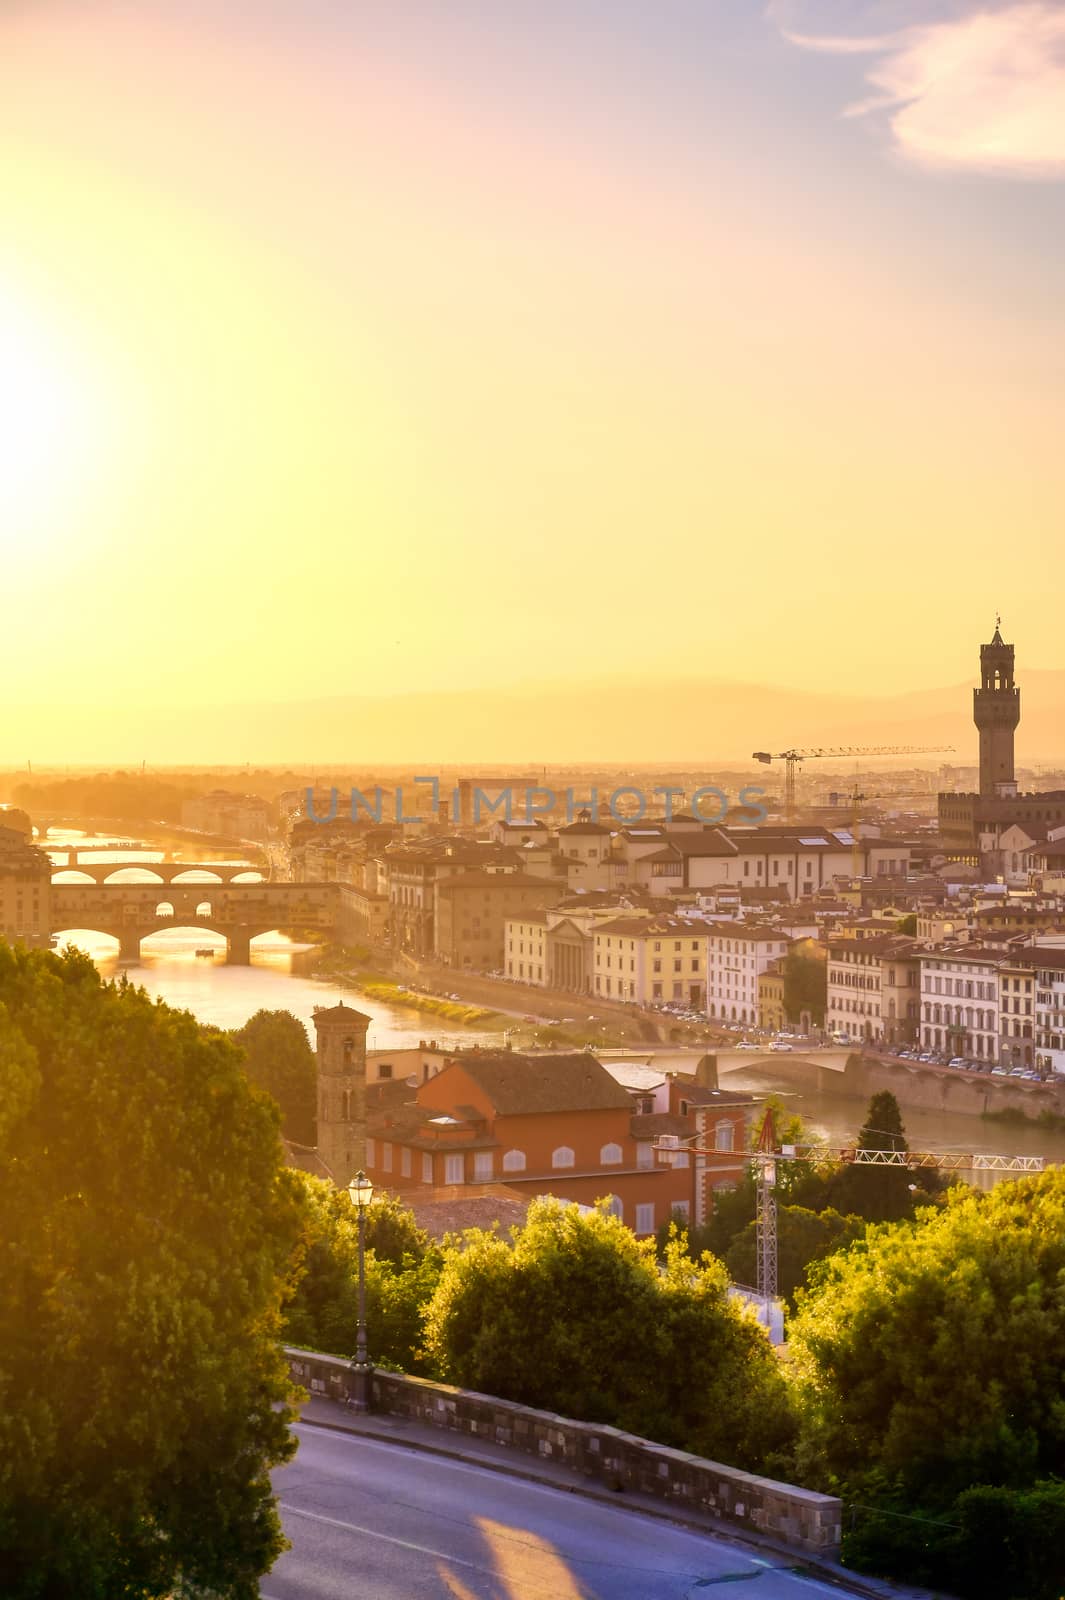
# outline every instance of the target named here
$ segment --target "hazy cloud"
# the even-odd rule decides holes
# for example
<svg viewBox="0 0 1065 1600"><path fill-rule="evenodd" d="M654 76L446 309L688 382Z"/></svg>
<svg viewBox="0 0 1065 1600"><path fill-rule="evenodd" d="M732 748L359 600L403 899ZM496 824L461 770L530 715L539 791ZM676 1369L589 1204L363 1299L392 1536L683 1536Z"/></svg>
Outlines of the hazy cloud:
<svg viewBox="0 0 1065 1600"><path fill-rule="evenodd" d="M1065 176L1065 6L1043 0L977 5L961 0L945 4L844 0L773 0L769 12L787 38L798 47L828 53L871 57L864 74L871 93L844 109L847 116L885 112L894 141L904 155L927 165L962 167L1037 177Z"/></svg>

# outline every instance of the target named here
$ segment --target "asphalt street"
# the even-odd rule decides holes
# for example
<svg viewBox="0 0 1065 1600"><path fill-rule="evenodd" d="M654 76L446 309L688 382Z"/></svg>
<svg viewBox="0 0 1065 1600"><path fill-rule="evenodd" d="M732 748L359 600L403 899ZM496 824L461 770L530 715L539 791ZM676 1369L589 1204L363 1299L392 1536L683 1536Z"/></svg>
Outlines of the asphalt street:
<svg viewBox="0 0 1065 1600"><path fill-rule="evenodd" d="M618 1506L601 1505L565 1491L392 1444L329 1431L304 1423L296 1429L301 1444L295 1460L275 1474L285 1532L293 1545L261 1585L262 1600L711 1600L717 1589L739 1583L750 1600L813 1600L820 1595L840 1598L844 1591L732 1540L690 1531Z"/></svg>

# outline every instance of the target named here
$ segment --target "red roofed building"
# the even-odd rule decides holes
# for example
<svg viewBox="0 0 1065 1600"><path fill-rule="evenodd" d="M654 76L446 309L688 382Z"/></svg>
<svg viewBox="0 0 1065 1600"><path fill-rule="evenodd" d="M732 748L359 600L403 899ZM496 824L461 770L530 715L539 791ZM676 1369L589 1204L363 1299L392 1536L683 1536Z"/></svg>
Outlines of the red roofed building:
<svg viewBox="0 0 1065 1600"><path fill-rule="evenodd" d="M742 1175L747 1149L747 1122L753 1099L680 1080L671 1082L669 1111L647 1114L596 1058L587 1052L550 1056L467 1051L414 1091L404 1104L391 1103L369 1118L366 1168L376 1185L391 1189L409 1201L434 1189L501 1183L523 1195L550 1194L588 1206L603 1198L638 1235L651 1234L677 1210L702 1222L708 1216L714 1187L733 1186ZM657 1157L655 1146L664 1134L712 1147L714 1153L667 1165Z"/></svg>

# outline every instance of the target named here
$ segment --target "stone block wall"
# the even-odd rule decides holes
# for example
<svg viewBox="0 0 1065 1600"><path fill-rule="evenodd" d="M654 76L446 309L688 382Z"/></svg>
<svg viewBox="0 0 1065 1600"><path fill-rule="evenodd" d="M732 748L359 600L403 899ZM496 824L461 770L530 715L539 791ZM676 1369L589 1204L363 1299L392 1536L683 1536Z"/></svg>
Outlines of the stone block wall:
<svg viewBox="0 0 1065 1600"><path fill-rule="evenodd" d="M836 1498L768 1479L605 1427L568 1419L499 1399L400 1374L376 1370L373 1379L373 1408L379 1412L406 1417L462 1436L503 1446L568 1467L611 1488L634 1491L756 1531L805 1552L834 1560L838 1555L841 1532L841 1502ZM348 1361L292 1348L288 1352L293 1378L311 1393L343 1402L350 1396L351 1374Z"/></svg>

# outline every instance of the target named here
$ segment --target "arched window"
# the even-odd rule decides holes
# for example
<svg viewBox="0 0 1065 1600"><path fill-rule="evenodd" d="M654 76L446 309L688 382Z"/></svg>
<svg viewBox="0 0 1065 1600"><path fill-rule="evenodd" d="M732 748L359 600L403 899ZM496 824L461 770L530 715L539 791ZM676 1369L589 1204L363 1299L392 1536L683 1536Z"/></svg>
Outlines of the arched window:
<svg viewBox="0 0 1065 1600"><path fill-rule="evenodd" d="M572 1148L564 1146L555 1149L552 1156L552 1165L554 1169L574 1167L575 1156Z"/></svg>
<svg viewBox="0 0 1065 1600"><path fill-rule="evenodd" d="M623 1156L622 1148L616 1143L608 1143L601 1148L600 1155L600 1163L604 1165L621 1163Z"/></svg>
<svg viewBox="0 0 1065 1600"><path fill-rule="evenodd" d="M715 1129L715 1149L719 1151L730 1152L734 1149L734 1126L732 1122L720 1122Z"/></svg>
<svg viewBox="0 0 1065 1600"><path fill-rule="evenodd" d="M526 1158L524 1152L516 1149L512 1149L504 1154L502 1161L502 1171L507 1172L523 1172L526 1167Z"/></svg>
<svg viewBox="0 0 1065 1600"><path fill-rule="evenodd" d="M210 901L203 901L197 905L196 912L196 917L209 918L212 916L212 907Z"/></svg>
<svg viewBox="0 0 1065 1600"><path fill-rule="evenodd" d="M608 1214L623 1220L623 1204L619 1197L615 1195L610 1195L605 1198L605 1208Z"/></svg>

